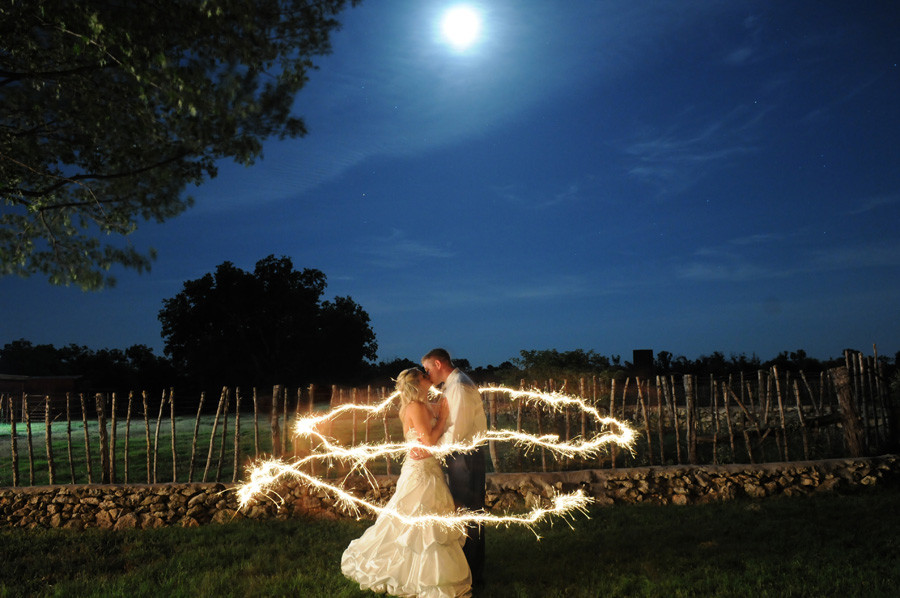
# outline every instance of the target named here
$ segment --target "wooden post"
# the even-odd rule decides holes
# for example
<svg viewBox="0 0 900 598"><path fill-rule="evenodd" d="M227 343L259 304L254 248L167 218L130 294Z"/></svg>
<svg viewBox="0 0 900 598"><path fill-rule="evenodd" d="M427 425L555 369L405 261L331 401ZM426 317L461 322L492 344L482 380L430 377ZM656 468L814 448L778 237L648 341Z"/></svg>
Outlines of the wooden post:
<svg viewBox="0 0 900 598"><path fill-rule="evenodd" d="M802 439L804 455L804 460L809 460L809 450L808 433L806 427L805 419L803 411L799 387L797 379L793 379L793 388L796 399L798 417Z"/></svg>
<svg viewBox="0 0 900 598"><path fill-rule="evenodd" d="M730 411L729 396L728 391L733 383L730 375L727 383L727 387L723 386L723 401L725 412L726 424L728 432L730 447L732 455L732 462L737 463L737 458L734 434Z"/></svg>
<svg viewBox="0 0 900 598"><path fill-rule="evenodd" d="M70 474L70 483L74 485L76 483L75 476L71 431L70 397L70 393L65 393L66 409L66 417L67 425L66 429L67 439L67 451Z"/></svg>
<svg viewBox="0 0 900 598"><path fill-rule="evenodd" d="M110 483L116 483L116 463L117 421L116 406L117 408L116 392L111 392L111 421L110 436L109 453L110 475Z"/></svg>
<svg viewBox="0 0 900 598"><path fill-rule="evenodd" d="M50 399L49 395L45 395L45 443L48 465L48 481L49 485L55 485L55 469L53 453L52 439L51 420Z"/></svg>
<svg viewBox="0 0 900 598"><path fill-rule="evenodd" d="M161 423L161 422L166 402L166 392L163 390L157 419L155 429L153 445L152 466L153 470L152 475L153 484L158 483L158 453Z"/></svg>
<svg viewBox="0 0 900 598"><path fill-rule="evenodd" d="M305 407L302 396L302 388L298 386L297 391L297 396L294 417L294 422L298 421L302 416L302 412ZM300 438L296 435L292 426L290 429L292 444L292 455L295 457L299 456L301 450L300 445ZM368 431L368 418L367 420L367 433ZM368 390L372 390L370 386Z"/></svg>
<svg viewBox="0 0 900 598"><path fill-rule="evenodd" d="M27 395L23 395L22 405L23 403L24 420L26 427L26 436L28 452L29 470L29 486L35 486L35 471L33 451L32 432L30 415Z"/></svg>
<svg viewBox="0 0 900 598"><path fill-rule="evenodd" d="M720 422L719 417L717 383L712 374L710 374L710 393L712 406L713 422L713 433L712 459L714 465L718 465L718 441L720 430Z"/></svg>
<svg viewBox="0 0 900 598"><path fill-rule="evenodd" d="M222 410L226 395L227 387L223 387L217 409L212 430L210 434L207 458L202 481L206 482L211 463L214 447L219 418Z"/></svg>
<svg viewBox="0 0 900 598"><path fill-rule="evenodd" d="M390 443L390 436L387 417L388 410L386 407L383 413L384 443ZM391 473L391 463L389 455L385 455L386 472L389 476ZM381 397L382 401L386 400L386 391L383 386L381 389Z"/></svg>
<svg viewBox="0 0 900 598"><path fill-rule="evenodd" d="M688 460L690 464L697 464L697 441L696 418L696 408L693 379L692 375L684 375L683 382L686 401L686 430L688 454Z"/></svg>
<svg viewBox="0 0 900 598"><path fill-rule="evenodd" d="M11 463L13 487L18 487L20 482L19 474L18 451L18 442L16 426L15 409L12 394L9 398L10 418L10 437Z"/></svg>
<svg viewBox="0 0 900 598"><path fill-rule="evenodd" d="M95 393L95 404L97 413L97 417L100 446L99 450L100 454L101 470L101 483L106 484L110 483L109 442L106 415L106 397L101 393Z"/></svg>
<svg viewBox="0 0 900 598"><path fill-rule="evenodd" d="M173 483L177 482L177 460L176 437L176 427L174 409L174 388L170 388L169 395L169 403L171 438L172 464L172 481Z"/></svg>
<svg viewBox="0 0 900 598"><path fill-rule="evenodd" d="M615 377L611 377L610 396L610 417L615 418L615 393L616 381ZM615 444L610 447L611 469L616 470L617 452L617 448Z"/></svg>
<svg viewBox="0 0 900 598"><path fill-rule="evenodd" d="M854 402L852 387L850 383L848 369L844 367L838 367L828 370L836 390L842 421L845 445L851 457L860 457L864 456L862 436L863 432Z"/></svg>
<svg viewBox="0 0 900 598"><path fill-rule="evenodd" d="M580 418L580 436L583 442L587 438L588 434L587 429L587 412L582 408ZM579 394L582 400L588 403L586 392L585 380L583 376L579 380Z"/></svg>
<svg viewBox="0 0 900 598"><path fill-rule="evenodd" d="M522 433L524 400L520 398L516 400L517 415L516 416L516 429L517 433ZM517 459L518 469L521 470L524 466L524 456L522 451L517 451ZM520 392L525 390L525 380L520 378L519 388Z"/></svg>
<svg viewBox="0 0 900 598"><path fill-rule="evenodd" d="M682 459L678 412L675 389L674 374L667 380L664 376L662 379L664 398L667 405L672 411L673 427L675 437L676 459L676 464L682 464Z"/></svg>
<svg viewBox="0 0 900 598"><path fill-rule="evenodd" d="M91 454L90 449L90 440L87 421L86 410L86 405L83 393L79 393L80 400L81 404L84 436L85 444L85 450L88 478L88 483L93 485L93 471Z"/></svg>
<svg viewBox="0 0 900 598"><path fill-rule="evenodd" d="M653 453L651 435L651 431L648 408L643 393L643 381L639 378L636 377L637 390L638 394L638 401L643 415L646 439L648 444L647 451L650 466L654 465L653 457Z"/></svg>
<svg viewBox="0 0 900 598"><path fill-rule="evenodd" d="M195 464L195 459L201 416L202 409L205 398L205 391L201 391L201 392L193 433L189 465L188 483L192 483Z"/></svg>
<svg viewBox="0 0 900 598"><path fill-rule="evenodd" d="M148 392L142 390L143 415L145 435L146 455L146 476L147 484L152 483L152 466L151 443L149 417Z"/></svg>
<svg viewBox="0 0 900 598"><path fill-rule="evenodd" d="M259 433L259 426L257 390L254 386L252 395L253 399L254 419L254 459L259 459L260 452Z"/></svg>
<svg viewBox="0 0 900 598"><path fill-rule="evenodd" d="M130 434L131 414L133 395L133 391L129 391L127 404L125 433L124 450L124 483L129 484L129 450Z"/></svg>
<svg viewBox="0 0 900 598"><path fill-rule="evenodd" d="M281 454L283 455L288 452L288 445L290 436L290 432L288 423L289 403L288 398L289 394L286 386L283 391L282 407L283 409L283 423L284 429L282 433L282 447Z"/></svg>
<svg viewBox="0 0 900 598"><path fill-rule="evenodd" d="M367 445L369 442L370 418L368 415L365 419L365 430L364 441ZM367 385L366 394L365 404L367 408L371 406L372 390L371 385Z"/></svg>
<svg viewBox="0 0 900 598"><path fill-rule="evenodd" d="M351 446L356 446L357 442L356 438L357 434L357 412L355 408L358 403L358 392L356 387L351 389L350 396L351 403L354 407L351 411Z"/></svg>
<svg viewBox="0 0 900 598"><path fill-rule="evenodd" d="M542 409L540 405L536 405L537 419L538 435L542 436L544 432L543 419L543 413ZM547 472L548 468L547 457L545 448L542 445L541 450L541 462L542 472Z"/></svg>
<svg viewBox="0 0 900 598"><path fill-rule="evenodd" d="M660 376L656 374L655 385L657 404L656 403L658 417L657 422L658 441L659 447L660 463L664 465L666 462L665 458L664 439L664 435L665 413L663 405L663 397L661 391L661 385Z"/></svg>
<svg viewBox="0 0 900 598"><path fill-rule="evenodd" d="M786 417L782 397L781 387L778 373L777 366L772 366L772 373L775 383L777 400L778 404L780 420L780 425L782 434L783 452L782 451L784 461L789 461L790 459L789 455L788 438L786 427ZM789 372L786 372L786 384L788 384L788 380Z"/></svg>
<svg viewBox="0 0 900 598"><path fill-rule="evenodd" d="M314 384L310 384L308 391L309 395L308 412L311 416L315 410L315 394L316 390ZM316 475L315 459L311 459L309 462L309 466L311 475ZM308 443L310 454L314 452L313 438L309 437Z"/></svg>
<svg viewBox="0 0 900 598"><path fill-rule="evenodd" d="M497 410L495 394L493 391L488 391L489 415L490 420L489 423L491 430L497 430ZM494 440L489 440L489 452L493 467L495 472L499 473L501 470L499 459Z"/></svg>
<svg viewBox="0 0 900 598"><path fill-rule="evenodd" d="M278 402L281 392L281 385L274 385L273 390L272 403L270 413L270 424L272 440L272 453L274 458L280 456L281 440L281 431L279 421L279 415Z"/></svg>
<svg viewBox="0 0 900 598"><path fill-rule="evenodd" d="M224 459L227 434L229 402L230 396L230 389L226 389L226 396L224 405L223 422L222 437L221 435L220 448L215 479L216 483L221 481L221 475Z"/></svg>
<svg viewBox="0 0 900 598"><path fill-rule="evenodd" d="M240 404L241 398L240 389L238 386L235 391L235 421L234 444L234 453L233 474L232 483L237 482L240 470Z"/></svg>

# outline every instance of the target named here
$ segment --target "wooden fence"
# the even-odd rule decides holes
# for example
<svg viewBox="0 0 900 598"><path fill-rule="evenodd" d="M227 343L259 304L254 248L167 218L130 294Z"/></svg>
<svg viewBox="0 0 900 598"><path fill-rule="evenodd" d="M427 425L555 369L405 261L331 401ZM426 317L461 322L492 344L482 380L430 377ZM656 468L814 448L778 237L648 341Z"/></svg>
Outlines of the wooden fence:
<svg viewBox="0 0 900 598"><path fill-rule="evenodd" d="M845 366L812 375L766 370L722 378L667 374L644 378L520 381L519 386L578 395L603 414L629 422L640 433L633 452L613 447L599 458L558 463L543 450L525 454L514 447L489 446L493 471L519 471L593 467L610 468L644 465L786 461L872 454L897 437L897 419L878 360L848 352ZM8 425L8 448L0 444L0 485L102 483L151 483L175 481L237 481L250 460L308 454L312 447L308 440L294 441L288 428L293 417L313 411L329 393L314 387L290 390L276 385L268 395L223 387L216 406L201 393L194 416L176 416L177 393L169 389L156 398L143 393L48 396L0 396L0 421ZM532 403L511 400L505 391L489 389L482 392L490 427L557 435L567 441L599 432L595 421L572 408L551 412ZM373 419L355 411L329 423L326 433L349 445L402 438L394 407ZM341 388L331 387L329 405L378 403L390 394L389 388ZM380 472L396 472L397 463L387 459L378 466ZM322 467L321 475L341 475L340 469ZM43 434L43 451L35 447L34 438Z"/></svg>

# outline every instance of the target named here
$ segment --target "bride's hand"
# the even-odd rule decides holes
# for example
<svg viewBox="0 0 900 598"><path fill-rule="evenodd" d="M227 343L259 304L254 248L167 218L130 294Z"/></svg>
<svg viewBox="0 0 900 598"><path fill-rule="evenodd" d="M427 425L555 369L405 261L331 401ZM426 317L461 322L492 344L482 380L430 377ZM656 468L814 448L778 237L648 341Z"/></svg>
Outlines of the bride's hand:
<svg viewBox="0 0 900 598"><path fill-rule="evenodd" d="M409 455L411 459L418 460L425 459L431 455L429 451L421 447L414 447L409 451Z"/></svg>

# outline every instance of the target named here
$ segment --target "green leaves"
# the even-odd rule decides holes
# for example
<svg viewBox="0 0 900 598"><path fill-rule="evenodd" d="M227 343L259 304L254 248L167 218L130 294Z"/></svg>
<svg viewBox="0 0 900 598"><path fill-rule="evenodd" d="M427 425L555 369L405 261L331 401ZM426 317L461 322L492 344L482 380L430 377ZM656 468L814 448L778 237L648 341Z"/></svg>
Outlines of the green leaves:
<svg viewBox="0 0 900 598"><path fill-rule="evenodd" d="M45 274L54 284L75 284L89 290L112 284L108 271L116 265L139 270L149 269L151 254L142 255L126 243L141 219L166 220L192 205L184 189L215 176L214 162L227 157L248 166L260 155L263 140L269 137L297 137L306 133L302 120L289 113L295 95L303 86L314 56L329 52L329 34L339 25L333 17L348 4L345 0L272 0L255 4L232 0L128 4L99 0L74 3L67 0L15 2L0 8L0 274ZM260 83L261 71L275 77L271 83ZM114 232L118 237L97 241L100 233Z"/></svg>

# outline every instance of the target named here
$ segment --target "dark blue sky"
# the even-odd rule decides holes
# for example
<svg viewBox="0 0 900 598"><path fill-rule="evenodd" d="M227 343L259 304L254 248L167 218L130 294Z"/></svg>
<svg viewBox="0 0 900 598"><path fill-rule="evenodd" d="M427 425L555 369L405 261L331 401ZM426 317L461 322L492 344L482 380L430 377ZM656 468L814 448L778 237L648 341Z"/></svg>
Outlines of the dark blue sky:
<svg viewBox="0 0 900 598"><path fill-rule="evenodd" d="M265 158L249 169L222 164L219 178L192 192L198 204L184 215L163 224L142 224L131 240L138 248L156 247L160 254L149 275L117 271L118 287L99 293L52 287L39 277L0 279L0 344L22 337L33 342L123 348L141 342L163 353L157 311L188 280L205 275L226 259L247 270L267 254L290 256L296 268L318 268L328 276L327 296L350 295L371 315L381 359L412 358L439 344L476 365L498 364L525 349L589 349L630 359L632 348L650 348L693 358L716 351L773 357L782 350L804 349L815 358L837 357L847 347L893 355L900 347L900 7L895 1L833 2L498 0L466 3L481 14L482 31L473 45L460 52L439 35L440 14L459 2L369 0L342 15L343 27L295 104L310 132L304 139L265 144Z"/></svg>

